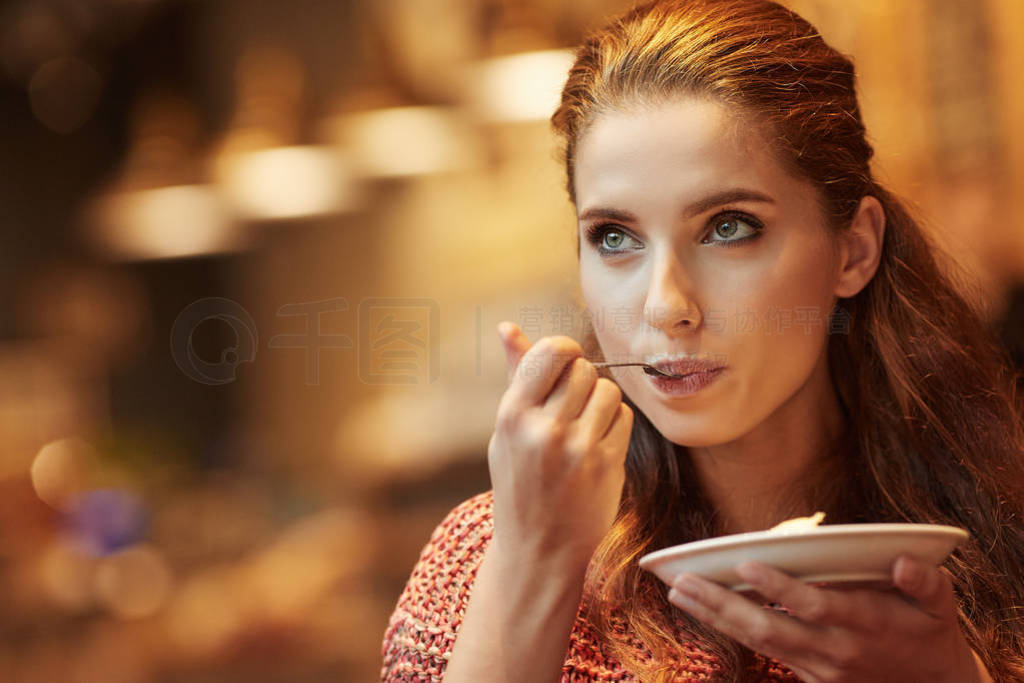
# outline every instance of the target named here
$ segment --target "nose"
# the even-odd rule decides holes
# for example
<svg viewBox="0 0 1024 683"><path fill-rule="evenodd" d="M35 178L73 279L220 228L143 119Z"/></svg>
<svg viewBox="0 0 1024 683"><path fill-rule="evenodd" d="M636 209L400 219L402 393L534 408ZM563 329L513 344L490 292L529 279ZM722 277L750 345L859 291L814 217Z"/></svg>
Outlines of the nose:
<svg viewBox="0 0 1024 683"><path fill-rule="evenodd" d="M644 317L646 324L662 331L668 335L676 335L683 332L696 330L702 321L702 315L697 304L693 280L679 260L673 253L665 253L655 260L644 308Z"/></svg>

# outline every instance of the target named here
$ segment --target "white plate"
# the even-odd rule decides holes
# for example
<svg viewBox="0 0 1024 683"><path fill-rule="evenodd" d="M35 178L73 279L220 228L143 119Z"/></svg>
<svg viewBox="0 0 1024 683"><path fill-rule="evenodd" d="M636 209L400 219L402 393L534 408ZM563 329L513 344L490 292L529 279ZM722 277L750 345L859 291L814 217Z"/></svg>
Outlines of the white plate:
<svg viewBox="0 0 1024 683"><path fill-rule="evenodd" d="M670 547L647 554L639 560L640 567L655 574L669 586L681 572L689 572L717 582L738 591L751 589L734 570L735 565L747 560L757 560L808 582L836 583L886 581L890 579L892 564L901 553L907 553L936 565L941 564L955 548L970 536L966 530L954 526L902 523L826 525L798 531L761 531L722 536Z"/></svg>

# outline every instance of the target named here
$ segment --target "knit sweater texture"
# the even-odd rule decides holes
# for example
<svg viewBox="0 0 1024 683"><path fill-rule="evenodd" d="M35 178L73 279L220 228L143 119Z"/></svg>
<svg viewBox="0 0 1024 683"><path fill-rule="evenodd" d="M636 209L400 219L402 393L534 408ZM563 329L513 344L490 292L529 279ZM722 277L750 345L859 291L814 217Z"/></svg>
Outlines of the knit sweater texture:
<svg viewBox="0 0 1024 683"><path fill-rule="evenodd" d="M487 491L458 504L437 526L420 555L391 616L383 639L381 679L384 683L415 681L441 681L470 596L475 576L492 534L492 491ZM603 640L586 618L581 600L562 668L560 683L577 683L587 681L638 681L637 677L611 656ZM676 680L742 681L800 681L793 673L775 661L759 657L756 668L739 677L724 670L717 660L692 642L681 642ZM649 651L628 630L622 621L622 635L643 658L650 659Z"/></svg>

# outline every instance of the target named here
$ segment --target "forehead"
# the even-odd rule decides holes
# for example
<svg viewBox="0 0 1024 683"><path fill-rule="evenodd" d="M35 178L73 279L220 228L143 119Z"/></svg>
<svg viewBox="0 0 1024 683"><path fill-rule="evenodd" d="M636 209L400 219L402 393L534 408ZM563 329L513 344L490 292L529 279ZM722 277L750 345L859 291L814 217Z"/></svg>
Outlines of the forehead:
<svg viewBox="0 0 1024 683"><path fill-rule="evenodd" d="M725 186L744 186L771 192L782 192L800 183L778 163L770 147L763 127L713 101L681 96L666 102L606 111L594 120L577 144L574 174L577 204L581 209L594 202L606 203L620 198L624 200L665 191L685 195L704 192Z"/></svg>

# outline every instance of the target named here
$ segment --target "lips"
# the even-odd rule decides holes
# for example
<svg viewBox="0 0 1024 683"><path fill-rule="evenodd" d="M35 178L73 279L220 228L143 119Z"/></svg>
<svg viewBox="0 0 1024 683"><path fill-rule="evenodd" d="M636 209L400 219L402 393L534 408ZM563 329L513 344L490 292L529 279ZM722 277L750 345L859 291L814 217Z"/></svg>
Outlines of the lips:
<svg viewBox="0 0 1024 683"><path fill-rule="evenodd" d="M703 359L692 358L692 359L665 360L652 363L653 368L645 368L645 373L653 375L660 375L674 377L680 377L696 373L705 372L712 372L725 366L722 363Z"/></svg>

